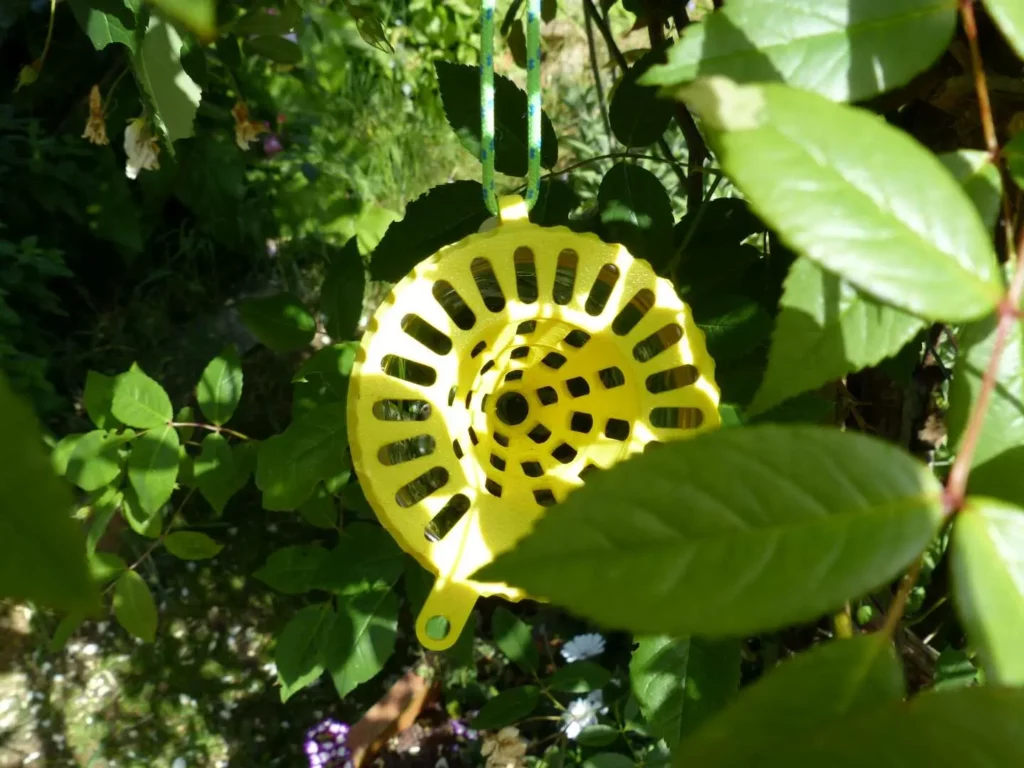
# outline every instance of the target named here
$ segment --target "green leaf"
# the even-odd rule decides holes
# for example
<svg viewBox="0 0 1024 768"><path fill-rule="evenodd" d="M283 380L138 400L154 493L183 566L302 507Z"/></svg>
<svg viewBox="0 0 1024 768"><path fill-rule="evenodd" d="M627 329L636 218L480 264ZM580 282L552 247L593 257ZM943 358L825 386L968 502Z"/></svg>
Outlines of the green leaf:
<svg viewBox="0 0 1024 768"><path fill-rule="evenodd" d="M671 750L697 726L723 707L738 689L740 680L740 646L736 640L711 641L698 638L675 638L662 635L635 638L638 644L630 660L629 677L633 692L651 735L664 739Z"/></svg>
<svg viewBox="0 0 1024 768"><path fill-rule="evenodd" d="M297 418L314 410L321 405L346 402L351 371L359 346L358 342L347 342L322 348L309 357L294 375L293 418Z"/></svg>
<svg viewBox="0 0 1024 768"><path fill-rule="evenodd" d="M316 321L304 304L291 293L280 293L266 297L246 299L239 304L239 310L242 320L248 328L262 343L275 352L288 352L303 348L312 341L316 330Z"/></svg>
<svg viewBox="0 0 1024 768"><path fill-rule="evenodd" d="M1024 6L1017 0L982 0L989 15L999 28L1003 35L1019 56L1024 58Z"/></svg>
<svg viewBox="0 0 1024 768"><path fill-rule="evenodd" d="M196 416L191 406L184 406L178 410L173 421L183 423L188 423L195 422ZM183 442L191 441L196 428L192 426L177 426L180 439Z"/></svg>
<svg viewBox="0 0 1024 768"><path fill-rule="evenodd" d="M304 520L315 527L325 529L335 529L338 525L338 512L333 495L321 484L318 484L314 493L298 510Z"/></svg>
<svg viewBox="0 0 1024 768"><path fill-rule="evenodd" d="M52 653L57 653L63 650L71 636L79 629L84 622L86 617L84 613L80 612L73 612L63 617L60 622L51 639L47 645L47 650Z"/></svg>
<svg viewBox="0 0 1024 768"><path fill-rule="evenodd" d="M329 553L320 547L312 545L299 545L278 549L269 556L264 566L254 573L254 577L276 590L285 594L300 594L318 587L322 569Z"/></svg>
<svg viewBox="0 0 1024 768"><path fill-rule="evenodd" d="M114 554L105 552L95 553L88 554L88 562L91 579L101 586L112 580L128 569L123 559Z"/></svg>
<svg viewBox="0 0 1024 768"><path fill-rule="evenodd" d="M281 686L281 699L284 703L294 694L311 684L322 674L324 669L320 659L320 639L329 628L333 615L327 605L320 604L305 607L295 614L276 639L275 661Z"/></svg>
<svg viewBox="0 0 1024 768"><path fill-rule="evenodd" d="M112 377L91 370L87 372L82 402L85 409L90 418L99 429L112 429L118 427L119 423L112 413L112 408L116 377Z"/></svg>
<svg viewBox="0 0 1024 768"><path fill-rule="evenodd" d="M185 560L202 560L214 558L225 546L217 542L205 534L192 531L177 531L168 535L164 540L164 545L175 557Z"/></svg>
<svg viewBox="0 0 1024 768"><path fill-rule="evenodd" d="M150 513L143 509L142 505L134 488L130 486L124 489L123 495L119 502L122 515L133 531L142 536L153 539L159 538L161 532L163 519L162 510Z"/></svg>
<svg viewBox="0 0 1024 768"><path fill-rule="evenodd" d="M740 636L813 619L888 582L914 561L938 530L943 520L942 488L927 468L889 443L860 434L806 426L762 425L708 433L695 439L672 442L592 476L560 505L558 513L541 517L531 534L472 577L477 580L504 582L561 605L609 627L649 633Z"/></svg>
<svg viewBox="0 0 1024 768"><path fill-rule="evenodd" d="M120 453L121 446L135 437L135 433L130 430L123 435L103 430L96 430L81 436L74 444L74 448L68 458L65 475L73 483L86 491L95 491L110 483L119 475L123 463Z"/></svg>
<svg viewBox="0 0 1024 768"><path fill-rule="evenodd" d="M522 20L515 20L512 25L506 40L508 48L516 65L522 69L527 69L526 37Z"/></svg>
<svg viewBox="0 0 1024 768"><path fill-rule="evenodd" d="M1019 189L1020 188L1024 189L1024 131L1018 131L1002 149L1002 154L1006 162L1011 177Z"/></svg>
<svg viewBox="0 0 1024 768"><path fill-rule="evenodd" d="M187 26L205 42L212 41L216 36L217 31L216 18L216 9L214 0L147 0L163 14Z"/></svg>
<svg viewBox="0 0 1024 768"><path fill-rule="evenodd" d="M136 571L125 571L118 579L115 585L113 597L113 608L118 622L129 633L147 642L154 642L158 619L156 605L148 585Z"/></svg>
<svg viewBox="0 0 1024 768"><path fill-rule="evenodd" d="M471 722L471 727L477 730L496 730L519 721L531 714L537 706L540 700L540 689L532 685L528 685L504 690L484 704L476 718Z"/></svg>
<svg viewBox="0 0 1024 768"><path fill-rule="evenodd" d="M320 309L327 316L326 331L333 341L340 341L351 339L355 336L362 312L365 287L365 269L359 251L357 238L352 237L342 250L333 252L320 293Z"/></svg>
<svg viewBox="0 0 1024 768"><path fill-rule="evenodd" d="M702 117L723 170L750 201L752 208L793 249L875 297L928 319L955 321L975 319L990 313L1002 296L1002 282L990 236L965 193L938 160L914 140L870 112L832 103L814 94L777 85L738 86L724 79L701 80L680 93Z"/></svg>
<svg viewBox="0 0 1024 768"><path fill-rule="evenodd" d="M996 385L992 392L982 423L981 432L973 458L968 487L969 493L998 497L1020 506L1024 504L1024 473L1017 471L1024 459L1024 327L1019 323L1012 323L996 372ZM993 317L965 327L958 338L958 353L949 392L949 408L947 419L950 446L959 449L970 413L976 406L985 371L991 359L997 332L998 319Z"/></svg>
<svg viewBox="0 0 1024 768"><path fill-rule="evenodd" d="M130 370L116 378L111 409L112 416L130 426L140 428L158 428L164 426L171 420L173 412L169 397L162 387L154 380L145 374L137 364L133 364Z"/></svg>
<svg viewBox="0 0 1024 768"><path fill-rule="evenodd" d="M131 51L135 51L135 17L122 0L67 0L76 19L91 40L94 48L98 51L111 44L117 43L125 45Z"/></svg>
<svg viewBox="0 0 1024 768"><path fill-rule="evenodd" d="M244 45L247 51L264 57L278 64L292 65L300 63L302 57L302 49L295 43L278 35L263 35L245 41Z"/></svg>
<svg viewBox="0 0 1024 768"><path fill-rule="evenodd" d="M632 759L620 753L607 752L594 755L590 757L582 764L582 768L634 768L635 764Z"/></svg>
<svg viewBox="0 0 1024 768"><path fill-rule="evenodd" d="M324 559L316 584L318 588L329 590L341 595L355 594L372 589L389 588L398 580L404 568L404 555L393 539L384 529L377 525L358 523L346 527L339 535L339 543Z"/></svg>
<svg viewBox="0 0 1024 768"><path fill-rule="evenodd" d="M879 712L887 702L900 702L904 694L902 671L888 638L880 633L820 645L787 661L741 692L734 702L716 717L707 722L674 750L675 765L711 765L722 768L757 765L785 765L775 756L790 747L789 741L815 741L832 726L850 722L850 715ZM829 759L821 762L793 762L788 765L833 764ZM888 745L878 742L883 749Z"/></svg>
<svg viewBox="0 0 1024 768"><path fill-rule="evenodd" d="M179 468L179 439L176 431L170 424L158 429L153 429L142 434L136 439L128 460L128 478L137 495L142 511L151 515L156 514L170 498L173 492Z"/></svg>
<svg viewBox="0 0 1024 768"><path fill-rule="evenodd" d="M54 447L50 457L50 465L55 473L62 476L66 475L70 458L77 446L89 433L80 433L67 435L60 440Z"/></svg>
<svg viewBox="0 0 1024 768"><path fill-rule="evenodd" d="M723 293L713 297L705 298L691 305L695 321L704 333L708 351L719 366L729 368L728 363L742 359L766 347L772 323L772 316L759 301L747 296Z"/></svg>
<svg viewBox="0 0 1024 768"><path fill-rule="evenodd" d="M937 691L961 688L979 684L979 671L964 651L948 647L940 653L935 663L935 671L933 689Z"/></svg>
<svg viewBox="0 0 1024 768"><path fill-rule="evenodd" d="M819 93L835 101L860 101L909 82L913 76L929 67L948 47L956 26L956 2L952 0L865 0L852 4L847 0L815 0L807 3L765 2L758 0L731 0L724 8L709 15L704 23L688 26L679 42L669 52L667 64L653 68L643 82L649 85L673 85L709 75L723 75L739 82L777 82Z"/></svg>
<svg viewBox="0 0 1024 768"><path fill-rule="evenodd" d="M66 482L56 476L44 448L40 426L30 408L12 392L5 377L0 373L0 433L5 437L0 442L0 585L0 597L35 601L57 609L89 611L98 606L98 593L88 574L84 536L80 526L71 519L73 502Z"/></svg>
<svg viewBox="0 0 1024 768"><path fill-rule="evenodd" d="M489 215L484 202L482 185L474 181L458 181L432 188L408 205L403 219L391 224L373 253L370 267L371 279L395 283L399 281L420 262L443 247L476 232Z"/></svg>
<svg viewBox="0 0 1024 768"><path fill-rule="evenodd" d="M196 458L194 468L195 482L200 492L218 514L222 513L229 499L244 487L248 481L252 468L251 464L242 453L241 446L236 446L234 450L220 433L211 433L203 440L201 454Z"/></svg>
<svg viewBox="0 0 1024 768"><path fill-rule="evenodd" d="M654 143L662 137L672 119L674 108L672 102L659 98L657 88L637 83L638 79L657 63L665 61L665 52L662 47L648 52L626 72L614 90L610 102L608 115L612 132L619 141L627 147L643 147Z"/></svg>
<svg viewBox="0 0 1024 768"><path fill-rule="evenodd" d="M531 627L501 605L495 609L492 619L492 634L495 642L507 658L529 673L536 671L539 665L538 652L533 642Z"/></svg>
<svg viewBox="0 0 1024 768"><path fill-rule="evenodd" d="M234 345L229 345L207 365L196 388L196 399L203 414L212 424L223 425L231 418L241 398L243 385L243 372L237 350Z"/></svg>
<svg viewBox="0 0 1024 768"><path fill-rule="evenodd" d="M259 449L256 473L256 485L263 493L263 505L266 510L289 511L298 508L311 496L318 482L329 479L344 469L344 457L347 444L346 417L346 404L332 402L299 417L282 433L262 442Z"/></svg>
<svg viewBox="0 0 1024 768"><path fill-rule="evenodd" d="M134 68L139 81L143 86L154 108L154 122L170 146L177 139L187 138L193 135L193 123L201 97L202 89L185 71L181 63L183 41L173 25L154 17L145 33L140 49L134 59Z"/></svg>
<svg viewBox="0 0 1024 768"><path fill-rule="evenodd" d="M400 604L397 595L392 591L372 591L339 599L336 615L328 633L322 653L324 665L331 676L338 694L343 698L362 683L369 680L380 671L393 652L396 640L398 615Z"/></svg>
<svg viewBox="0 0 1024 768"><path fill-rule="evenodd" d="M581 730L576 739L579 744L588 747L594 747L598 748L608 746L618 739L620 734L619 730L613 727L606 725L597 724L586 727Z"/></svg>
<svg viewBox="0 0 1024 768"><path fill-rule="evenodd" d="M581 201L568 183L557 179L550 178L541 182L537 202L530 211L529 216L530 221L541 226L550 227L567 225L569 221L569 216L572 211L579 207Z"/></svg>
<svg viewBox="0 0 1024 768"><path fill-rule="evenodd" d="M999 500L969 496L966 506L956 518L951 544L952 554L953 593L957 610L972 645L978 649L987 680L997 685L1018 686L1024 684L1024 646L1020 643L1024 635L1024 510Z"/></svg>
<svg viewBox="0 0 1024 768"><path fill-rule="evenodd" d="M92 519L86 538L86 552L90 554L95 552L98 544L103 537L111 520L123 502L123 493L113 487L106 487L92 503L93 512Z"/></svg>
<svg viewBox="0 0 1024 768"><path fill-rule="evenodd" d="M547 686L553 690L572 693L585 693L602 688L610 682L612 673L592 661L580 660L569 664L558 669L547 681Z"/></svg>
<svg viewBox="0 0 1024 768"><path fill-rule="evenodd" d="M622 243L634 257L646 259L657 272L666 264L672 255L673 219L671 202L662 184L654 174L639 166L624 161L611 168L601 181L598 196L602 239L607 242Z"/></svg>
<svg viewBox="0 0 1024 768"><path fill-rule="evenodd" d="M825 271L812 260L801 258L795 262L786 281L775 326L766 374L750 408L750 414L760 413L802 392L815 389L825 383L872 365L896 353L925 326L923 321L902 311L880 303L833 273Z"/></svg>
<svg viewBox="0 0 1024 768"><path fill-rule="evenodd" d="M234 24L234 32L240 36L259 35L283 35L295 29L301 20L301 9L296 3L288 2L275 14L268 13L266 9L257 7L249 11Z"/></svg>
<svg viewBox="0 0 1024 768"><path fill-rule="evenodd" d="M524 178L527 174L529 149L527 139L527 96L512 81L502 75L495 75L495 142L494 155L496 172ZM463 146L476 158L481 157L480 76L478 67L440 61L435 64L442 101L447 119ZM542 135L541 164L548 169L555 167L558 156L557 136L547 115L542 112Z"/></svg>
<svg viewBox="0 0 1024 768"><path fill-rule="evenodd" d="M951 173L971 200L989 232L993 231L1000 212L1002 189L1002 178L998 169L986 152L979 150L961 150L937 155L938 159Z"/></svg>

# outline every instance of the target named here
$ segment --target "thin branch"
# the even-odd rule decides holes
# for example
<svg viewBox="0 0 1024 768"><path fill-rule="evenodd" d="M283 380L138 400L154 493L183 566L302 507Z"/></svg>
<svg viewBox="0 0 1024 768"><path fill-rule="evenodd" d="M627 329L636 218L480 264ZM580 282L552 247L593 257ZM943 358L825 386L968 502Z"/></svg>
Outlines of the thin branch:
<svg viewBox="0 0 1024 768"><path fill-rule="evenodd" d="M629 69L629 65L614 39L610 29L598 11L592 0L583 0L585 14L591 18L603 37L610 54L620 68L626 73ZM676 162L671 150L666 140L662 137L658 141L658 146L667 159L671 161L681 186L686 186L687 182L686 174L681 170L682 166Z"/></svg>
<svg viewBox="0 0 1024 768"><path fill-rule="evenodd" d="M214 432L227 434L242 440L251 440L251 438L244 434L228 428L221 426L197 422L171 422L171 426L178 427L188 427L205 429Z"/></svg>
<svg viewBox="0 0 1024 768"><path fill-rule="evenodd" d="M625 152L618 152L599 155L579 161L563 168L548 172L542 178L547 178L564 174L583 166L599 161L613 159L626 159L645 160L673 165L682 168L681 164L677 161L659 156ZM704 167L699 170L700 173L716 176L722 176L723 172L717 168Z"/></svg>
<svg viewBox="0 0 1024 768"><path fill-rule="evenodd" d="M661 272L662 276L669 276L674 273L685 251L701 223L708 203L722 180L723 176L717 176L711 185L706 196L698 206L692 223L685 234L681 243Z"/></svg>
<svg viewBox="0 0 1024 768"><path fill-rule="evenodd" d="M898 591L886 614L884 623L881 631L890 637L892 637L898 624L904 613L910 594L918 579L923 565L924 558L922 554L915 562L906 573L903 578Z"/></svg>
<svg viewBox="0 0 1024 768"><path fill-rule="evenodd" d="M585 13L585 28L587 39L590 64L596 89L600 112L606 136L608 152L610 152L613 145L612 133L610 123L599 66L593 31L593 23L590 15Z"/></svg>

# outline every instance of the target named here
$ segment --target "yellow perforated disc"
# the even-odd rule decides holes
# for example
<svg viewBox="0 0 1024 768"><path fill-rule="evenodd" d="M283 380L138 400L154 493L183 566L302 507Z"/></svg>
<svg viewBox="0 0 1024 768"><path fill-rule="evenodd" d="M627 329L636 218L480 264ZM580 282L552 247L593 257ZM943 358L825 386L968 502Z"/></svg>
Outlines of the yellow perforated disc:
<svg viewBox="0 0 1024 768"><path fill-rule="evenodd" d="M607 468L651 443L689 437L719 425L718 392L703 336L672 286L624 248L561 227L543 228L529 223L521 198L503 198L500 225L439 250L398 283L376 312L363 339L351 377L348 400L349 438L355 468L370 505L399 544L438 577L415 625L421 644L437 651L453 645L480 595L500 595L516 601L526 595L503 584L472 581L470 575L526 535L539 515L585 481L586 473Z"/></svg>

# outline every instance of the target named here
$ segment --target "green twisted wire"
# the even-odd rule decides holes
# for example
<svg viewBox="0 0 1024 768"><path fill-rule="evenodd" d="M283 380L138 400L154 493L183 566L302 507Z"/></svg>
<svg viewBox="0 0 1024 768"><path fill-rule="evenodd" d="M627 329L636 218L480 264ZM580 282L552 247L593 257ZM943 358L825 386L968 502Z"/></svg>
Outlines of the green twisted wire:
<svg viewBox="0 0 1024 768"><path fill-rule="evenodd" d="M496 0L482 0L481 31L481 162L483 166L484 199L488 209L493 215L498 213L494 166L495 140L494 38L495 10ZM527 15L527 85L528 107L528 170L525 200L528 209L532 208L538 199L541 170L542 122L540 70L540 10L541 0L528 0Z"/></svg>

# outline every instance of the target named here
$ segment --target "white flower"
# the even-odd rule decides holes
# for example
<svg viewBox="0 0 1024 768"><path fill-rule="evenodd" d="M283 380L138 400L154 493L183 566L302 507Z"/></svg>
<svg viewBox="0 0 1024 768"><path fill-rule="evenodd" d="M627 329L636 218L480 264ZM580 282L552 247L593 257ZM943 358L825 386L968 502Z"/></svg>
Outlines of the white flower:
<svg viewBox="0 0 1024 768"><path fill-rule="evenodd" d="M124 148L127 156L125 173L128 178L133 180L137 178L140 170L159 170L159 145L145 119L140 117L130 121L125 131L124 142Z"/></svg>
<svg viewBox="0 0 1024 768"><path fill-rule="evenodd" d="M186 763L184 759L178 756L171 764L171 768L186 768Z"/></svg>
<svg viewBox="0 0 1024 768"><path fill-rule="evenodd" d="M605 649L605 642L602 636L596 633L589 633L576 636L566 643L561 650L562 657L569 663L596 657L602 654Z"/></svg>
<svg viewBox="0 0 1024 768"><path fill-rule="evenodd" d="M562 729L569 739L575 740L584 728L597 724L598 720L598 715L607 712L607 707L603 705L603 696L601 691L594 691L586 697L573 700L562 715Z"/></svg>

